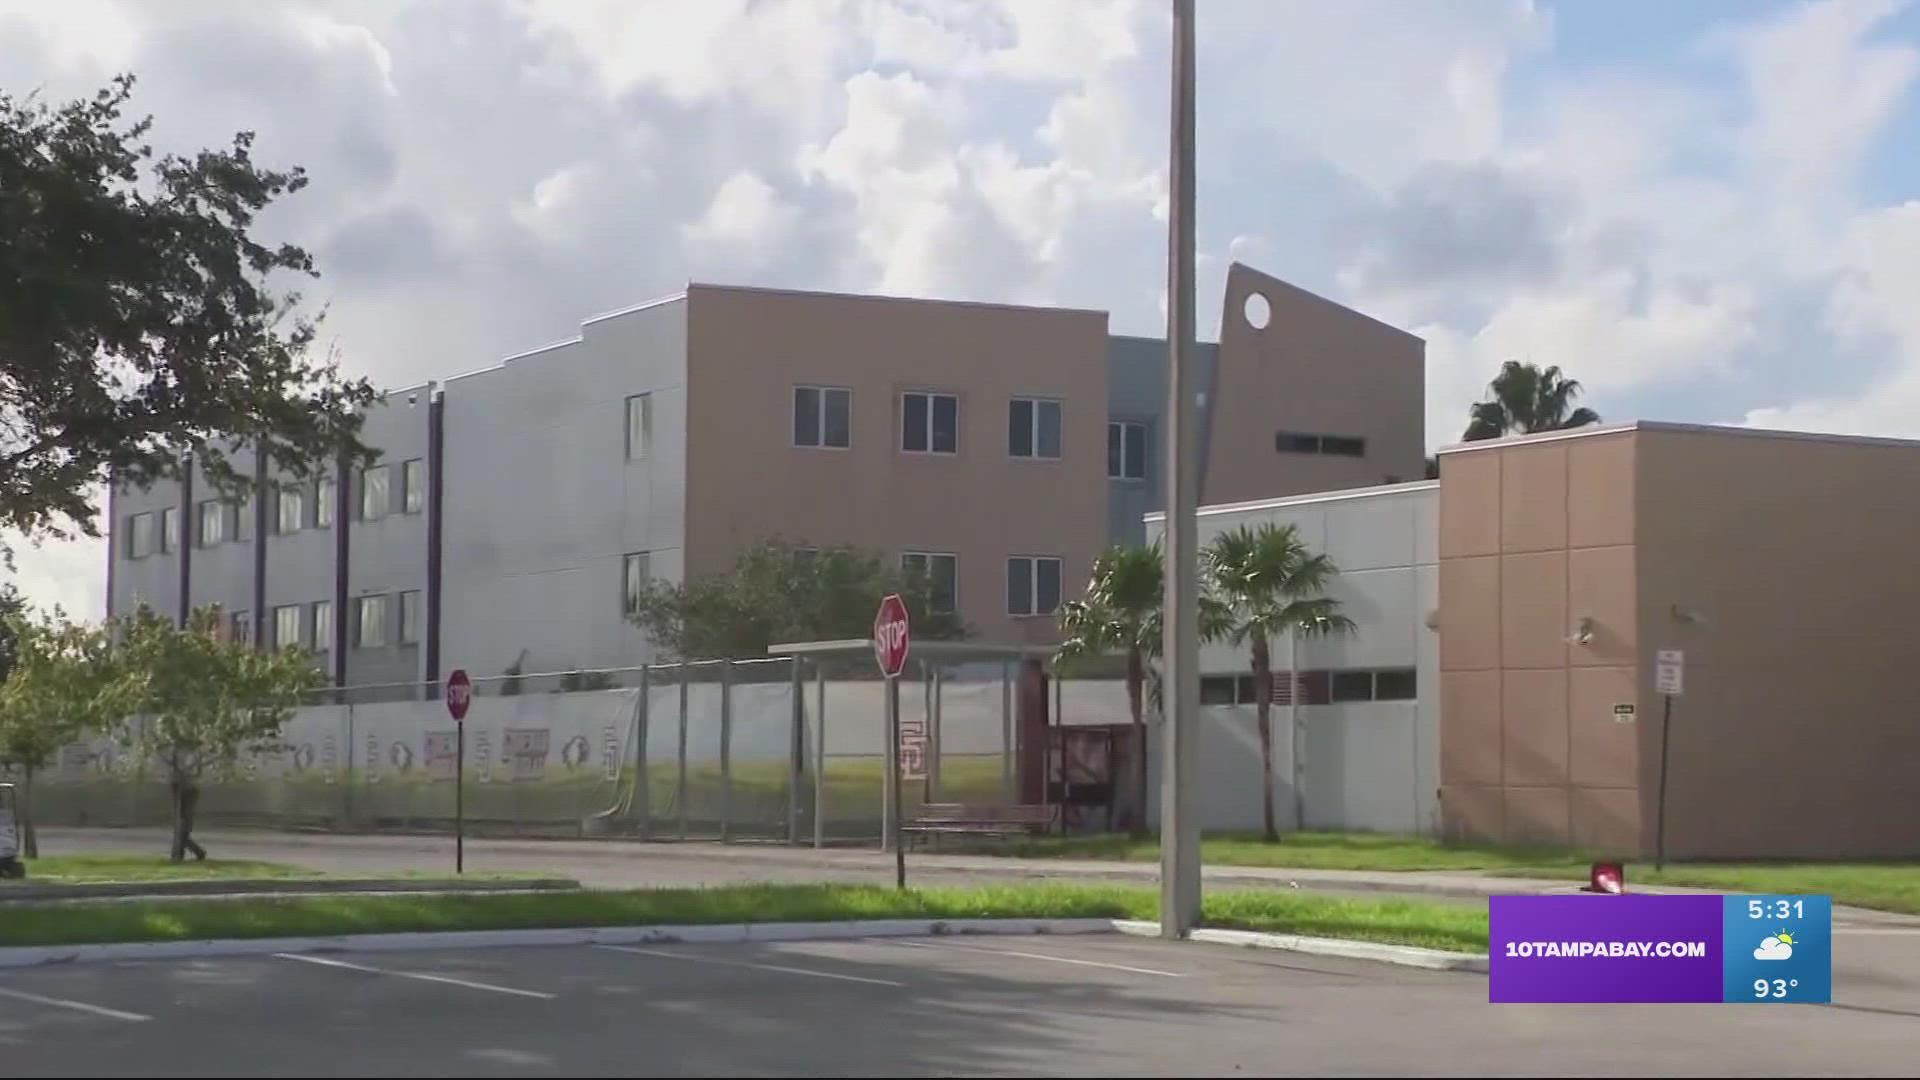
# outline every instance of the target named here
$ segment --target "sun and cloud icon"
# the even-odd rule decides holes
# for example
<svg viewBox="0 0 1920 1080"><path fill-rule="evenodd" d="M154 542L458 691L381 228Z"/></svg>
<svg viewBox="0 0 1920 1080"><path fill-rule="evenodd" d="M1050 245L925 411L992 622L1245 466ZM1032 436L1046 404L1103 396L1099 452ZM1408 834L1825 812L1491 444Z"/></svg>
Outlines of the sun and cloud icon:
<svg viewBox="0 0 1920 1080"><path fill-rule="evenodd" d="M1782 930L1776 934L1766 937L1754 951L1752 956L1757 960L1785 960L1790 958L1793 952L1794 938L1789 932Z"/></svg>

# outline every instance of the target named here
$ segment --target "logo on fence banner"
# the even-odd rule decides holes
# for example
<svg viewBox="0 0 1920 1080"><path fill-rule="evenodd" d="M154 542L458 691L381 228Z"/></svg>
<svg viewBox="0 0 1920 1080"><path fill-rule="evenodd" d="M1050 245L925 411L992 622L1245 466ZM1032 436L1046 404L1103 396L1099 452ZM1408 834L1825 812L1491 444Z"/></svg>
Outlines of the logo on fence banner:
<svg viewBox="0 0 1920 1080"><path fill-rule="evenodd" d="M429 779L436 782L451 782L457 777L457 731L429 731L425 735L425 764Z"/></svg>
<svg viewBox="0 0 1920 1080"><path fill-rule="evenodd" d="M563 765L570 772L578 771L587 764L589 753L589 743L585 737L577 735L572 737L563 745L562 752Z"/></svg>
<svg viewBox="0 0 1920 1080"><path fill-rule="evenodd" d="M476 777L479 783L490 783L493 778L491 744L490 738L484 730L476 735L475 744Z"/></svg>
<svg viewBox="0 0 1920 1080"><path fill-rule="evenodd" d="M366 743L365 763L366 782L370 784L375 783L379 777L380 749L379 737L375 734L369 734Z"/></svg>
<svg viewBox="0 0 1920 1080"><path fill-rule="evenodd" d="M548 729L510 729L503 731L502 757L509 764L509 778L514 781L528 781L539 780L544 776L550 745L550 733Z"/></svg>

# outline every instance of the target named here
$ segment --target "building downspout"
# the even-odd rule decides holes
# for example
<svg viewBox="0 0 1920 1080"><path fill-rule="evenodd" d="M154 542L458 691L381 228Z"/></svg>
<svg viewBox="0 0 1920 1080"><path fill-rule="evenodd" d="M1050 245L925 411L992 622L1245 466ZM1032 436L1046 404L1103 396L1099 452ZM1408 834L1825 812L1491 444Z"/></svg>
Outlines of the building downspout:
<svg viewBox="0 0 1920 1080"><path fill-rule="evenodd" d="M350 506L352 486L350 456L343 452L338 457L335 466L336 471L334 520L335 534L335 577L333 594L332 657L334 686L343 689L347 684L348 603Z"/></svg>
<svg viewBox="0 0 1920 1080"><path fill-rule="evenodd" d="M198 520L195 512L193 483L195 464L192 453L184 455L180 483L181 519L177 534L180 543L176 613L178 626L184 629L189 625L191 613L191 587L192 553L198 540Z"/></svg>
<svg viewBox="0 0 1920 1080"><path fill-rule="evenodd" d="M444 391L429 383L427 470L427 566L424 656L426 693L429 700L440 698L443 551L444 437Z"/></svg>
<svg viewBox="0 0 1920 1080"><path fill-rule="evenodd" d="M264 441L256 443L253 555L253 645L256 651L267 651L267 635L268 615L265 604L266 584L268 505L270 490L268 486L268 458Z"/></svg>

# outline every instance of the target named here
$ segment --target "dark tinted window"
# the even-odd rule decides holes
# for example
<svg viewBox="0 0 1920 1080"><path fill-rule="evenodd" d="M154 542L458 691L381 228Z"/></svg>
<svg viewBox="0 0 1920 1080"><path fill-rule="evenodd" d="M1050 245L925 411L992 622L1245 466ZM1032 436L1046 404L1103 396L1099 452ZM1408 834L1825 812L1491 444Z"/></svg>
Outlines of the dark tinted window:
<svg viewBox="0 0 1920 1080"><path fill-rule="evenodd" d="M1340 671L1332 673L1331 684L1331 700L1335 702L1348 702L1373 700L1373 675L1371 671Z"/></svg>
<svg viewBox="0 0 1920 1080"><path fill-rule="evenodd" d="M801 387L794 390L793 442L799 446L819 446L821 439L819 420L820 390L809 387Z"/></svg>
<svg viewBox="0 0 1920 1080"><path fill-rule="evenodd" d="M957 398L945 395L935 395L932 402L933 421L932 440L932 449L937 452L951 453L957 451Z"/></svg>
<svg viewBox="0 0 1920 1080"><path fill-rule="evenodd" d="M1235 703L1236 681L1233 676L1205 676L1200 681L1200 705L1231 705Z"/></svg>
<svg viewBox="0 0 1920 1080"><path fill-rule="evenodd" d="M1329 672L1323 670L1302 672L1300 678L1300 700L1302 704L1313 705L1329 704L1331 699Z"/></svg>
<svg viewBox="0 0 1920 1080"><path fill-rule="evenodd" d="M1415 668L1381 670L1375 673L1375 700L1414 700L1417 696L1417 681Z"/></svg>
<svg viewBox="0 0 1920 1080"><path fill-rule="evenodd" d="M1015 399L1010 402L1009 415L1009 455L1017 457L1029 457L1034 455L1033 428L1033 416L1034 402L1024 399Z"/></svg>
<svg viewBox="0 0 1920 1080"><path fill-rule="evenodd" d="M1365 455L1365 438L1327 435L1321 437L1321 453L1331 455L1361 457Z"/></svg>

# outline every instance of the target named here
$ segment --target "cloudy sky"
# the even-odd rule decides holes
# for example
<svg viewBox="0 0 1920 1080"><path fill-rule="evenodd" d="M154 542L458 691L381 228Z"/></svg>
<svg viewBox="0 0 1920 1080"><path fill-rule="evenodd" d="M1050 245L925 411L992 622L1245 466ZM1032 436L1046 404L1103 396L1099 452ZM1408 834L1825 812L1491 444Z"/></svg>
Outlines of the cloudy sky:
<svg viewBox="0 0 1920 1080"><path fill-rule="evenodd" d="M351 369L390 386L469 370L572 333L582 318L703 280L1107 308L1118 332L1161 332L1169 31L1166 0L307 0L139 3L110 0L0 0L0 87L76 97L129 70L162 148L189 149L257 130L260 159L307 167L314 183L262 221L267 232L311 248L325 276L309 293L330 306L325 334ZM1920 4L1893 0L1581 0L1202 0L1198 3L1201 332L1213 335L1224 266L1238 258L1416 332L1428 341L1429 441L1446 443L1500 360L1561 364L1604 415L1920 437ZM18 574L30 596L94 616L102 610L103 551L87 543L19 549Z"/></svg>

